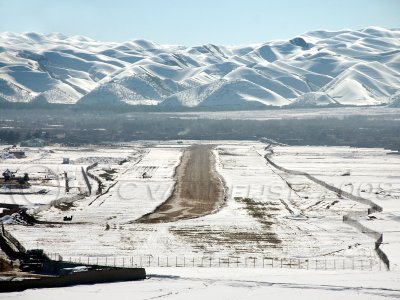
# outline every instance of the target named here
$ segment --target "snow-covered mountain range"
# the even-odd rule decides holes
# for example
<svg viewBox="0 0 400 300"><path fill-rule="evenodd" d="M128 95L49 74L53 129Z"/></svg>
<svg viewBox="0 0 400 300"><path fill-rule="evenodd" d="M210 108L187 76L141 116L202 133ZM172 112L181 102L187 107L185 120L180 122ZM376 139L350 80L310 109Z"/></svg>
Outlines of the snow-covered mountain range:
<svg viewBox="0 0 400 300"><path fill-rule="evenodd" d="M100 42L81 36L68 37L58 33L45 35L36 33L0 33L0 103L4 105L10 102L80 104L97 107L126 104L133 105L157 105L170 109L176 107L262 108L269 106L309 107L333 105L379 105L400 106L400 29L389 30L375 27L369 27L361 30L325 31L308 32L288 40L273 41L262 44L243 46L221 46L210 44L194 47L161 45L144 40L134 40L121 43Z"/></svg>

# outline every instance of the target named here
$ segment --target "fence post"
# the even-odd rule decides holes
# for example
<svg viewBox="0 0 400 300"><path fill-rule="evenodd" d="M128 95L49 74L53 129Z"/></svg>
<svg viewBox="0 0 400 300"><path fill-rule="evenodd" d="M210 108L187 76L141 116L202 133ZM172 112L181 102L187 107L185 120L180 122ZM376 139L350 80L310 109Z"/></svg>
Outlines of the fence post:
<svg viewBox="0 0 400 300"><path fill-rule="evenodd" d="M194 267L195 266L194 261L195 260L193 256L192 259L192 267Z"/></svg>
<svg viewBox="0 0 400 300"><path fill-rule="evenodd" d="M263 257L263 262L262 260L263 269L265 265L264 261L265 263L265 257Z"/></svg>
<svg viewBox="0 0 400 300"><path fill-rule="evenodd" d="M230 263L229 258L228 256L228 269L230 267Z"/></svg>
<svg viewBox="0 0 400 300"><path fill-rule="evenodd" d="M167 255L167 267L169 267L169 259Z"/></svg>
<svg viewBox="0 0 400 300"><path fill-rule="evenodd" d="M158 262L157 266L159 267L159 256L158 258Z"/></svg>
<svg viewBox="0 0 400 300"><path fill-rule="evenodd" d="M148 266L150 267L151 262L150 261L151 257L150 259L150 255L149 254L148 261Z"/></svg>
<svg viewBox="0 0 400 300"><path fill-rule="evenodd" d="M318 269L318 260L315 261L316 269L317 271Z"/></svg>
<svg viewBox="0 0 400 300"><path fill-rule="evenodd" d="M217 259L219 259L218 266L219 268L220 266L220 258Z"/></svg>
<svg viewBox="0 0 400 300"><path fill-rule="evenodd" d="M114 268L116 265L116 257L114 255Z"/></svg>
<svg viewBox="0 0 400 300"><path fill-rule="evenodd" d="M124 266L124 256L123 258L123 268Z"/></svg>
<svg viewBox="0 0 400 300"><path fill-rule="evenodd" d="M298 259L298 269L300 269L300 259Z"/></svg>
<svg viewBox="0 0 400 300"><path fill-rule="evenodd" d="M307 259L307 271L309 268L309 259Z"/></svg>
<svg viewBox="0 0 400 300"><path fill-rule="evenodd" d="M280 265L281 269L283 266L282 262L282 258L280 258Z"/></svg>
<svg viewBox="0 0 400 300"><path fill-rule="evenodd" d="M131 265L133 268L133 257L131 257Z"/></svg>
<svg viewBox="0 0 400 300"><path fill-rule="evenodd" d="M355 266L354 265L354 258L353 256L352 263L352 267L353 271Z"/></svg>
<svg viewBox="0 0 400 300"><path fill-rule="evenodd" d="M235 257L237 258L236 261L237 268L238 268L239 262L239 257Z"/></svg>
<svg viewBox="0 0 400 300"><path fill-rule="evenodd" d="M255 269L255 264L256 258L253 258L253 266Z"/></svg>
<svg viewBox="0 0 400 300"><path fill-rule="evenodd" d="M247 256L245 259L245 267L247 267Z"/></svg>
<svg viewBox="0 0 400 300"><path fill-rule="evenodd" d="M292 259L289 259L290 270L292 267Z"/></svg>
<svg viewBox="0 0 400 300"><path fill-rule="evenodd" d="M211 264L212 258L210 256L210 258L209 261L210 259L209 265L211 268Z"/></svg>
<svg viewBox="0 0 400 300"><path fill-rule="evenodd" d="M107 257L106 255L105 265L107 266Z"/></svg>

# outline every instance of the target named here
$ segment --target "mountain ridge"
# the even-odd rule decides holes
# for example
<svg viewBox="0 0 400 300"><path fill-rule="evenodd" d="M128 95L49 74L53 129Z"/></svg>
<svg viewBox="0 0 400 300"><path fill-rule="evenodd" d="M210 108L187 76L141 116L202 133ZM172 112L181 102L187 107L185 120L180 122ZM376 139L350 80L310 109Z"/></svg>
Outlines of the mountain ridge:
<svg viewBox="0 0 400 300"><path fill-rule="evenodd" d="M359 30L326 31L322 30L307 32L287 40L272 41L260 44L237 46L227 46L208 44L197 46L162 45L142 39L120 42L101 42L82 36L67 36L60 33L43 34L0 32L0 101L2 105L17 103L64 104L93 107L126 105L135 106L157 106L168 109L206 107L211 108L235 107L244 108L292 107L351 106L382 105L397 106L400 83L400 29L387 29L376 27L369 27Z"/></svg>

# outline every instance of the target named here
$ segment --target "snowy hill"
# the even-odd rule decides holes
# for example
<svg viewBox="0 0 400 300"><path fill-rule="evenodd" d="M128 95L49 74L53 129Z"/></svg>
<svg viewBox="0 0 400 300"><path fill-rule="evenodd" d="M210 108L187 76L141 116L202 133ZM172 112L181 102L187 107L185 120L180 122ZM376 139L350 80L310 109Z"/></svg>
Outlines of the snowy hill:
<svg viewBox="0 0 400 300"><path fill-rule="evenodd" d="M400 30L371 27L360 30L324 31L308 32L288 40L274 41L256 45L240 46L221 46L210 44L192 47L160 45L146 40L134 40L121 43L100 42L81 36L68 37L58 33L49 34L29 33L18 34L6 32L0 34L0 104L4 106L11 102L28 103L54 103L83 105L96 107L120 105L157 105L170 108L177 107L261 108L272 106L304 107L352 105L359 106L388 104L396 107L395 97L400 91Z"/></svg>

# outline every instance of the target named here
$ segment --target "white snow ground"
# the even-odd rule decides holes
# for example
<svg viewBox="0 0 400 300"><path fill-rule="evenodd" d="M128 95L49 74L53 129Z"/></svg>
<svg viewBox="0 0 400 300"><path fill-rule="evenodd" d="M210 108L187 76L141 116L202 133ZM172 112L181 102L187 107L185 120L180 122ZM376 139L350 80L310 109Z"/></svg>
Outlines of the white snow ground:
<svg viewBox="0 0 400 300"><path fill-rule="evenodd" d="M262 257L268 257L300 260L304 268L308 259L313 265L317 259L322 263L327 260L328 268L334 268L335 261L346 264L346 269L351 268L353 258L356 262L356 268L371 268L378 271L382 267L375 251L375 240L342 222L343 214L365 212L369 206L345 199L302 176L289 176L267 164L264 156L266 143L238 141L210 142L215 145L216 169L227 185L227 203L221 210L213 214L195 219L161 224L139 224L134 221L167 199L174 184L173 173L179 162L182 152L187 145L197 141L189 141L184 144L171 143L135 143L119 149L72 149L56 149L42 160L35 161L50 167L52 161L61 162L51 156L69 156L71 160L70 168L74 168L75 164L88 164L97 159L101 163L92 171L99 176L108 170L114 170L113 181L103 180L105 194L99 197L93 194L85 199L77 201L66 211L54 207L41 211L37 216L42 220L54 223L31 226L8 225L9 230L28 248L42 247L49 253L59 253L66 259L87 261L88 256L92 262L98 259L103 264L108 257L108 264L112 263L115 257L117 264L127 263L135 256L135 264L139 264L139 259L151 257L151 266L156 266L158 256L164 261L168 255L172 260L177 256L182 264L183 257L200 259L204 257L222 258L235 257L257 257L258 267ZM316 150L322 158L325 152L329 163L329 155L339 153L335 161L346 160L340 157L341 148L319 147L278 147L283 154L277 154L277 160L296 161L296 153L302 151L303 155ZM365 155L374 153L373 159L379 164L390 161L385 168L389 172L397 172L394 155L389 156L381 149L362 150L349 148L349 151L364 151ZM399 248L396 239L383 247L393 247L390 257ZM73 222L60 223L65 215L74 215ZM305 170L319 162L315 159L308 159ZM365 175L374 170L375 166L365 165ZM129 162L119 165L117 161L129 156ZM150 178L141 177L146 169ZM385 231L396 230L389 226ZM392 201L395 206L392 211L396 211L396 201ZM394 219L390 226L397 226ZM382 180L388 180L382 172ZM47 203L54 199L47 197Z"/></svg>
<svg viewBox="0 0 400 300"><path fill-rule="evenodd" d="M290 40L278 40L256 45L232 46L221 46L210 44L192 47L180 46L165 46L143 40L134 40L121 43L100 42L81 36L68 37L61 34L18 33L0 32L0 103L17 102L83 104L96 106L126 103L132 105L153 105L194 107L199 106L218 107L257 108L272 106L312 107L330 105L354 105L358 106L388 104L393 101L393 106L397 107L396 96L400 88L400 66L398 62L400 54L400 30L369 27L361 30L347 30L331 32L321 30L304 33Z"/></svg>
<svg viewBox="0 0 400 300"><path fill-rule="evenodd" d="M381 246L391 261L391 272L385 271L375 253L375 240L342 222L342 216L347 213L365 212L367 206L340 197L302 176L294 176L273 168L264 158L266 144L247 141L213 141L217 172L223 177L227 187L227 204L218 212L201 218L161 224L136 224L131 221L152 210L167 198L173 184L173 173L186 146L197 141L188 141L181 145L173 142L157 143L136 143L115 149L58 148L34 149L28 151L24 164L61 168L88 165L98 160L100 165L92 171L98 175L113 168L118 171L112 176L117 184L113 186L112 182L102 181L111 191L96 199L95 195L77 201L69 211L52 208L39 213L40 220L61 222L63 215L74 215L74 222L62 224L41 224L33 226L5 225L27 248L44 248L47 253L60 253L65 259L82 260L83 265L90 255L90 263L105 263L107 256L109 265L136 264L141 258L149 276L146 281L94 285L55 289L32 290L19 293L0 294L0 298L25 299L69 299L75 295L88 298L105 299L111 297L143 299L161 298L172 299L202 298L219 299L266 298L292 299L294 294L300 299L339 299L375 299L400 297L399 251L400 239L398 233L399 211L398 192L399 156L383 149L364 149L344 147L302 147L274 146L274 161L290 169L306 171L334 185L350 188L349 183L357 187L370 183L373 189L354 189L383 206L383 212L373 214L377 219L361 221L368 227L384 234L384 242ZM166 255L170 256L169 266L184 263L183 254L187 258L185 267L157 268L157 257L161 259L160 265L166 266ZM213 268L198 267L203 257L213 257ZM294 259L292 270L287 266L280 268L279 258ZM278 259L271 265L262 268L262 257L273 257ZM218 269L218 258L231 258L231 268L227 268L226 259ZM61 165L61 157L71 157L71 166ZM5 159L0 166L15 166L16 162ZM324 260L327 260L327 270L315 270L315 259L319 259L319 269L325 269ZM249 197L255 201L248 204L237 197ZM141 178L144 170L148 171L151 178ZM193 256L196 260L196 268L189 267ZM235 267L235 257L240 257L239 269ZM48 197L40 203L48 203L55 198ZM148 254L151 256L151 266L147 267ZM123 158L129 158L129 162L118 164ZM255 268L251 265L253 257L257 259ZM296 270L299 259L303 270ZM247 256L250 262L245 268L244 260ZM351 270L354 260L356 271ZM342 263L347 265L342 271Z"/></svg>
<svg viewBox="0 0 400 300"><path fill-rule="evenodd" d="M373 219L366 217L361 220L362 224L373 230L383 233L384 241L382 248L390 258L393 268L400 268L400 232L399 228L400 214L400 154L383 149L370 149L343 147L274 147L274 153L273 158L275 162L289 169L306 172L334 186L358 196L371 200L383 208L382 212L373 214ZM290 175L288 181L291 182Z"/></svg>
<svg viewBox="0 0 400 300"><path fill-rule="evenodd" d="M16 293L0 294L0 299L13 299L17 300L34 299L46 300L51 299L65 300L78 297L82 299L181 299L296 299L302 300L323 299L341 299L345 300L366 299L392 299L400 297L400 274L396 272L382 272L378 273L349 271L345 272L293 270L231 269L203 269L177 268L148 268L147 273L149 278L143 281L117 283L49 289L35 289Z"/></svg>

